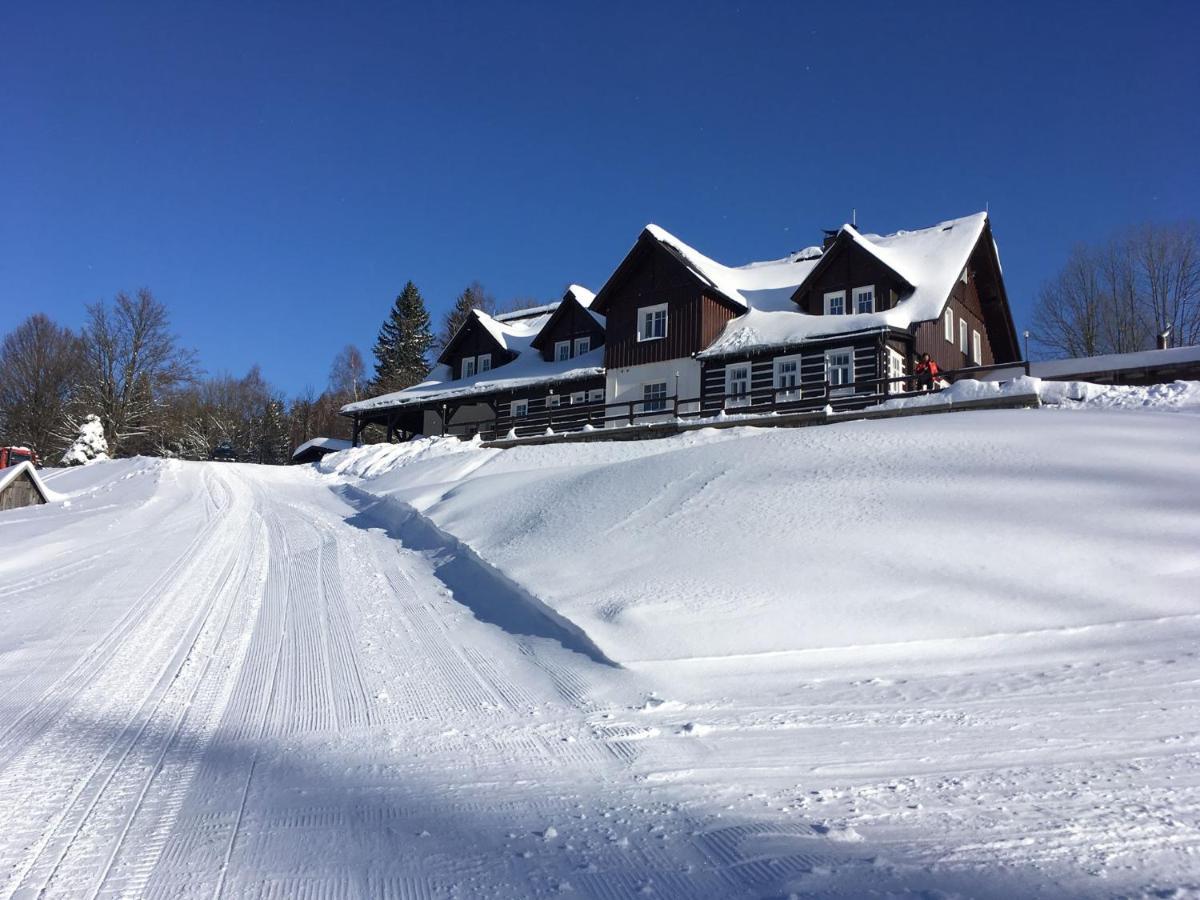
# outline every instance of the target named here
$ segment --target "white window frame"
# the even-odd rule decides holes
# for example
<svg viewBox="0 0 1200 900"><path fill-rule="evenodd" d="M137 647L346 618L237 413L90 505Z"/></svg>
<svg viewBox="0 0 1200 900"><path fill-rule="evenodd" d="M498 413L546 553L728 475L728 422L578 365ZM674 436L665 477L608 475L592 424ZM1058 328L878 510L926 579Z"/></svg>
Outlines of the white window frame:
<svg viewBox="0 0 1200 900"><path fill-rule="evenodd" d="M562 395L554 393L550 393L545 400L545 405L547 409L558 409L561 404Z"/></svg>
<svg viewBox="0 0 1200 900"><path fill-rule="evenodd" d="M570 405L583 405L586 401L586 392L582 391L577 392L572 392L570 395Z"/></svg>
<svg viewBox="0 0 1200 900"><path fill-rule="evenodd" d="M602 389L593 389L588 392L588 402L603 402L605 397L605 391Z"/></svg>
<svg viewBox="0 0 1200 900"><path fill-rule="evenodd" d="M642 413L657 413L666 411L667 387L667 382L662 381L660 382L648 382L642 384L642 390L643 398L641 408ZM662 389L662 394L652 398L648 397L649 389L656 388L661 385ZM653 408L649 408L651 403L656 404Z"/></svg>
<svg viewBox="0 0 1200 900"><path fill-rule="evenodd" d="M574 339L574 356L580 356L591 351L591 338L589 336Z"/></svg>
<svg viewBox="0 0 1200 900"><path fill-rule="evenodd" d="M753 363L747 362L730 363L725 366L725 400L723 405L727 408L740 407L752 405L753 369ZM744 383L744 390L735 394L735 383Z"/></svg>
<svg viewBox="0 0 1200 900"><path fill-rule="evenodd" d="M477 373L482 373L490 371L492 369L491 358L491 353L482 354L477 357L477 363L476 367Z"/></svg>
<svg viewBox="0 0 1200 900"><path fill-rule="evenodd" d="M555 343L554 358L555 361L564 361L571 358L571 342L569 341L559 341Z"/></svg>
<svg viewBox="0 0 1200 900"><path fill-rule="evenodd" d="M773 361L773 387L777 394L777 399L783 400L795 398L801 396L801 389L802 357L798 355L777 357ZM785 374L790 377L793 373L784 373L781 368L785 365L795 365L794 379L795 383L791 385L784 385Z"/></svg>
<svg viewBox="0 0 1200 900"><path fill-rule="evenodd" d="M849 358L848 372L849 376L846 382L841 382L836 386L830 383L830 396L840 396L849 394L853 392L853 383L855 379L855 351L854 347L830 348L824 352L824 376L826 381L830 381L831 370L830 359L833 355L847 354ZM844 368L838 365L838 369Z"/></svg>
<svg viewBox="0 0 1200 900"><path fill-rule="evenodd" d="M907 377L905 369L905 358L903 354L891 347L887 347L888 379ZM907 384L902 381L889 381L887 387L889 393L902 393L907 391Z"/></svg>
<svg viewBox="0 0 1200 900"><path fill-rule="evenodd" d="M846 314L846 290L826 292L824 295L824 315L841 315ZM835 300L840 303L841 312L832 312L832 305Z"/></svg>
<svg viewBox="0 0 1200 900"><path fill-rule="evenodd" d="M853 309L855 314L864 314L876 312L875 291L875 287L873 285L854 288L853 293ZM870 308L865 310L861 309L861 299L865 296L869 296L870 300Z"/></svg>
<svg viewBox="0 0 1200 900"><path fill-rule="evenodd" d="M528 416L528 405L529 401L526 398L521 400L513 400L510 405L510 417L515 418L523 418Z"/></svg>
<svg viewBox="0 0 1200 900"><path fill-rule="evenodd" d="M947 307L944 313L944 337L947 342L953 344L954 342L954 314L952 308Z"/></svg>
<svg viewBox="0 0 1200 900"><path fill-rule="evenodd" d="M972 362L976 365L982 365L981 340L981 333L977 330L972 330Z"/></svg>
<svg viewBox="0 0 1200 900"><path fill-rule="evenodd" d="M959 349L965 357L968 353L968 324L965 318L959 316Z"/></svg>
<svg viewBox="0 0 1200 900"><path fill-rule="evenodd" d="M638 342L665 339L667 335L668 321L668 304L663 303L650 306L637 308L637 338ZM657 317L658 312L662 312L661 325L661 334L653 334L649 332L656 331Z"/></svg>
<svg viewBox="0 0 1200 900"><path fill-rule="evenodd" d="M477 372L477 361L475 357L464 357L462 361L462 378L466 378L474 376Z"/></svg>

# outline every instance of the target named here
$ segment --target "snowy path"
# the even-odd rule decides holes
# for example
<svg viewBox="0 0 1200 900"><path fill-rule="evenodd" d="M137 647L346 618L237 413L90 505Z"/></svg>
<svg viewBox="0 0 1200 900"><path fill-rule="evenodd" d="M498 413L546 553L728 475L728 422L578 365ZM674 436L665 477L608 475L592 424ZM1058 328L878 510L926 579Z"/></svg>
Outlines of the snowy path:
<svg viewBox="0 0 1200 900"><path fill-rule="evenodd" d="M129 461L109 465L107 479L62 508L5 518L0 533L23 549L0 560L0 897L528 897L560 894L593 898L834 896L950 890L973 896L1137 895L1150 889L1197 889L1186 874L1200 859L1200 626L1194 616L1036 634L867 649L648 662L623 670L544 638L481 621L517 622L450 546L400 539L308 470Z"/></svg>

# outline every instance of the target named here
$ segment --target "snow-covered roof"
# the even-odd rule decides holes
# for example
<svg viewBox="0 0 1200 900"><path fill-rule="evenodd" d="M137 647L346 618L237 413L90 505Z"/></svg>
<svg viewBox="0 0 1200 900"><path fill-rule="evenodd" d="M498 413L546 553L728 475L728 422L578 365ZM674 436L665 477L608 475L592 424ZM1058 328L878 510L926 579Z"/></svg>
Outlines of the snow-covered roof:
<svg viewBox="0 0 1200 900"><path fill-rule="evenodd" d="M325 437L315 437L303 443L297 447L293 454L293 458L301 454L308 449L315 447L326 449L331 452L349 449L354 444L350 441Z"/></svg>
<svg viewBox="0 0 1200 900"><path fill-rule="evenodd" d="M1160 350L1151 350L1128 353L1035 362L1030 364L1030 374L1035 377L1046 378L1107 372L1116 370L1149 368L1200 361L1200 345Z"/></svg>
<svg viewBox="0 0 1200 900"><path fill-rule="evenodd" d="M987 215L982 212L915 231L902 231L889 235L860 234L852 225L844 225L841 232L900 276L913 288L894 308L873 313L836 316L810 315L799 310L790 298L816 267L822 257L806 251L778 260L730 269L701 256L698 260L690 256L696 252L687 247L688 258L720 292L747 307L747 313L727 323L721 335L698 356L717 356L761 347L784 346L826 336L841 335L891 327L905 329L913 323L938 318L986 225Z"/></svg>
<svg viewBox="0 0 1200 900"><path fill-rule="evenodd" d="M27 473L36 488L47 503L62 499L61 495L48 489L38 474L36 469L30 461L26 460L16 465L0 469L0 491L2 491L23 473Z"/></svg>
<svg viewBox="0 0 1200 900"><path fill-rule="evenodd" d="M515 310L504 313L497 314L491 317L498 322L506 323L531 317L554 311L559 305L561 301L555 301L551 303Z"/></svg>
<svg viewBox="0 0 1200 900"><path fill-rule="evenodd" d="M349 404L341 408L343 413L359 412L517 389L539 383L574 380L603 374L603 347L572 359L547 362L531 344L557 307L557 302L547 312L509 322L498 321L487 314L475 311L480 323L494 335L504 348L517 354L516 359L499 367L467 378L455 379L449 366L440 363L432 369L424 382L392 393Z"/></svg>

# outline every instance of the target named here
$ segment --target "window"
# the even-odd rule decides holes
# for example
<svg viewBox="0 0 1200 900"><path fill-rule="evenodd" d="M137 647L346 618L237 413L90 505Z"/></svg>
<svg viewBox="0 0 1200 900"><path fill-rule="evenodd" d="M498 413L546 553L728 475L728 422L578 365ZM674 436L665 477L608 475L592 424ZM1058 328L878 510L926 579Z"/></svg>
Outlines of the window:
<svg viewBox="0 0 1200 900"><path fill-rule="evenodd" d="M547 396L545 405L548 409L560 407L561 402L561 395L552 393Z"/></svg>
<svg viewBox="0 0 1200 900"><path fill-rule="evenodd" d="M586 399L586 392L573 392L570 396L570 403L573 405L579 405L585 403Z"/></svg>
<svg viewBox="0 0 1200 900"><path fill-rule="evenodd" d="M959 317L959 349L965 356L968 352L968 325L965 319Z"/></svg>
<svg viewBox="0 0 1200 900"><path fill-rule="evenodd" d="M800 357L781 357L774 360L774 374L773 385L776 390L790 390L799 387Z"/></svg>
<svg viewBox="0 0 1200 900"><path fill-rule="evenodd" d="M906 374L905 369L905 358L901 353L890 347L887 349L888 359L888 375L889 379L903 378ZM888 381L888 393L904 393L907 389L905 381Z"/></svg>
<svg viewBox="0 0 1200 900"><path fill-rule="evenodd" d="M645 341L665 338L667 331L667 304L660 304L653 306L638 309L638 341Z"/></svg>
<svg viewBox="0 0 1200 900"><path fill-rule="evenodd" d="M555 352L554 357L556 361L562 361L571 358L571 345L570 341L560 341L555 343Z"/></svg>
<svg viewBox="0 0 1200 900"><path fill-rule="evenodd" d="M846 295L845 291L837 291L835 292L829 292L824 295L825 311L825 315L842 315L846 313L846 307L845 303Z"/></svg>
<svg viewBox="0 0 1200 900"><path fill-rule="evenodd" d="M520 418L528 416L528 400L514 400L511 405L511 416L514 418Z"/></svg>
<svg viewBox="0 0 1200 900"><path fill-rule="evenodd" d="M751 363L728 364L725 369L725 380L726 406L741 406L750 405L752 401L750 396L751 382Z"/></svg>
<svg viewBox="0 0 1200 900"><path fill-rule="evenodd" d="M982 364L981 343L981 335L979 331L972 331L972 361L977 365Z"/></svg>
<svg viewBox="0 0 1200 900"><path fill-rule="evenodd" d="M574 352L577 357L590 351L591 347L591 341L590 336L588 337L576 338L574 342Z"/></svg>
<svg viewBox="0 0 1200 900"><path fill-rule="evenodd" d="M854 289L853 293L854 303L854 309L857 314L871 313L875 311L875 297L873 287L861 287Z"/></svg>
<svg viewBox="0 0 1200 900"><path fill-rule="evenodd" d="M831 389L830 394L841 394L849 392L848 386L854 381L854 372L853 351L850 347L845 349L828 350L825 354L825 375Z"/></svg>
<svg viewBox="0 0 1200 900"><path fill-rule="evenodd" d="M483 373L491 370L492 366L491 361L491 354L481 354L478 358L478 372Z"/></svg>
<svg viewBox="0 0 1200 900"><path fill-rule="evenodd" d="M944 335L947 342L953 344L954 340L954 317L953 310L948 306L944 313Z"/></svg>
<svg viewBox="0 0 1200 900"><path fill-rule="evenodd" d="M665 382L643 384L643 412L647 413L664 411L666 408L667 386Z"/></svg>
<svg viewBox="0 0 1200 900"><path fill-rule="evenodd" d="M588 392L588 402L603 402L604 398L604 389L595 389Z"/></svg>
<svg viewBox="0 0 1200 900"><path fill-rule="evenodd" d="M467 357L463 359L462 366L462 377L465 378L470 377L476 374L476 361L475 357Z"/></svg>

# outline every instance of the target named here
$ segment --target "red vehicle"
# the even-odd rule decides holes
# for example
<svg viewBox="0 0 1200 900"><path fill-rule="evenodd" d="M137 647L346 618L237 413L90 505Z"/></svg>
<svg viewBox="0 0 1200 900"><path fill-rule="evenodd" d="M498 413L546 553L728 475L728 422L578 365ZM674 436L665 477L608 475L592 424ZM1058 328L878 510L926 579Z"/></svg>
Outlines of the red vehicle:
<svg viewBox="0 0 1200 900"><path fill-rule="evenodd" d="M0 469L17 465L25 461L31 461L35 467L40 467L40 461L35 454L30 448L17 446L0 447Z"/></svg>

